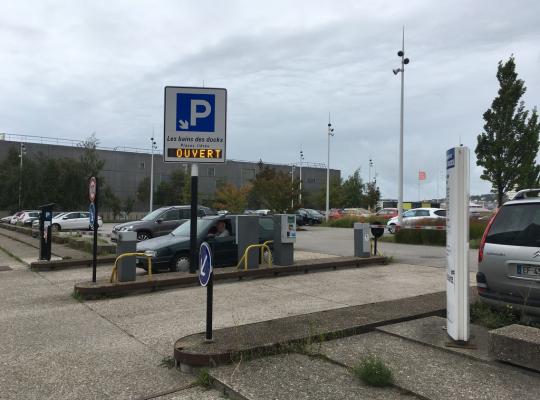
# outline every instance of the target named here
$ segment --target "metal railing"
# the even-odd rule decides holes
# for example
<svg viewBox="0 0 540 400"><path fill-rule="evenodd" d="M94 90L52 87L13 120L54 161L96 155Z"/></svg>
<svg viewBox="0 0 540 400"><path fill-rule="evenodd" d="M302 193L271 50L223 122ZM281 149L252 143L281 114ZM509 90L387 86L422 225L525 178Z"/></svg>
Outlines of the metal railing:
<svg viewBox="0 0 540 400"><path fill-rule="evenodd" d="M242 263L244 264L244 270L248 269L247 263L249 251L256 248L261 250L260 255L260 264L263 264L264 260L264 252L266 249L268 256L268 267L272 269L272 254L270 249L268 245L274 242L270 240L261 244L257 244L249 245L245 250L243 255L239 261L236 268L239 269Z"/></svg>
<svg viewBox="0 0 540 400"><path fill-rule="evenodd" d="M118 276L117 269L118 261L122 259L123 258L131 256L143 256L147 258L148 264L148 272L147 279L151 281L152 275L152 255L142 252L135 252L131 253L125 253L118 256L115 261L114 264L110 279L110 283L117 283L118 281Z"/></svg>

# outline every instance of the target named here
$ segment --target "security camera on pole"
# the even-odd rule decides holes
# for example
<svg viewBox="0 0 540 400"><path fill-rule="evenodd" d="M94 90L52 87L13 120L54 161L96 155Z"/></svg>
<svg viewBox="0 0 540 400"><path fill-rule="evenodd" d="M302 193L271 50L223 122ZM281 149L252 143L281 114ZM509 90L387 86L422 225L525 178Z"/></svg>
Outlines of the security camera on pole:
<svg viewBox="0 0 540 400"><path fill-rule="evenodd" d="M304 151L300 150L300 164L299 183L299 207L303 206L302 205L302 185L303 187L302 180L302 165L304 158L303 152Z"/></svg>
<svg viewBox="0 0 540 400"><path fill-rule="evenodd" d="M154 165L154 152L157 148L157 143L154 139L154 136L152 136L151 141L151 162L150 179L150 183L149 210L151 213L153 210L153 200L154 186L153 181L154 171L153 173Z"/></svg>
<svg viewBox="0 0 540 400"><path fill-rule="evenodd" d="M404 28L403 26L402 43L402 48L397 54L401 59L401 68L393 69L394 76L401 72L401 97L400 120L400 137L399 160L399 184L398 207L398 225L402 227L403 201L403 137L404 115L404 79L405 65L409 63L409 59L405 58L404 43Z"/></svg>
<svg viewBox="0 0 540 400"><path fill-rule="evenodd" d="M328 149L327 164L326 197L326 209L325 218L328 223L330 211L329 210L329 204L330 182L330 137L335 135L334 134L334 129L331 124L330 119L330 115L329 113L328 132Z"/></svg>

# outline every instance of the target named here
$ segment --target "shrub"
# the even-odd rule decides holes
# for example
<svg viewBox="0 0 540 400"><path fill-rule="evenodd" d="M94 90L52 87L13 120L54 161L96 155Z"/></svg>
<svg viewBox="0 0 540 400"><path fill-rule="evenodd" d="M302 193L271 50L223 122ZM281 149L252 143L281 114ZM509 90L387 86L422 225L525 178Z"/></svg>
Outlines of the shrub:
<svg viewBox="0 0 540 400"><path fill-rule="evenodd" d="M470 316L471 322L485 327L489 329L496 329L519 322L519 317L511 306L507 306L500 310L492 309L490 306L479 301L477 301L470 305Z"/></svg>
<svg viewBox="0 0 540 400"><path fill-rule="evenodd" d="M446 231L428 230L400 229L395 235L395 242L398 243L412 244L433 245L446 246Z"/></svg>
<svg viewBox="0 0 540 400"><path fill-rule="evenodd" d="M336 219L330 220L327 224L326 222L321 225L331 227L349 228L353 228L355 223L360 223L381 224L386 225L386 220L380 218L373 215L369 215L367 216L346 216Z"/></svg>
<svg viewBox="0 0 540 400"><path fill-rule="evenodd" d="M391 385L393 381L392 371L386 366L382 360L374 356L368 356L353 368L353 374L359 378L368 385L373 386L382 387Z"/></svg>

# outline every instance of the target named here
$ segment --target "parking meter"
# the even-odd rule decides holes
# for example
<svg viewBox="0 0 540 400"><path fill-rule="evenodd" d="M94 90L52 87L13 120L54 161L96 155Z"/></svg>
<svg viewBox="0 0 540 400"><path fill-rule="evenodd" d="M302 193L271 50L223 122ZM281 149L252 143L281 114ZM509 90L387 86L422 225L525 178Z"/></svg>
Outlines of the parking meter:
<svg viewBox="0 0 540 400"><path fill-rule="evenodd" d="M278 214L274 216L274 230L273 253L273 261L275 265L294 265L294 244L296 241L296 215Z"/></svg>
<svg viewBox="0 0 540 400"><path fill-rule="evenodd" d="M51 221L52 223L52 211L55 204L51 203L39 207L41 211L39 218L39 235L40 239L39 254L39 259L42 260L50 261L51 257L52 230Z"/></svg>

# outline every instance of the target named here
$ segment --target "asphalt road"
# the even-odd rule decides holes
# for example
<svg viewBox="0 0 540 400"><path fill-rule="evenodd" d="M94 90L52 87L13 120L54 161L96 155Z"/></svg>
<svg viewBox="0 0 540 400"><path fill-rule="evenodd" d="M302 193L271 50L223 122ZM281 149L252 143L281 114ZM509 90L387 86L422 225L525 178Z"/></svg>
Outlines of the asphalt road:
<svg viewBox="0 0 540 400"><path fill-rule="evenodd" d="M354 256L353 237L353 229L347 228L307 227L305 231L299 231L297 234L297 241L295 247L298 250L316 252L342 256ZM379 242L378 246L383 255L391 256L395 262L417 265L446 268L446 252L445 247L436 246L414 245ZM476 272L478 268L477 256L478 250L472 248L469 252L469 268L471 272Z"/></svg>

